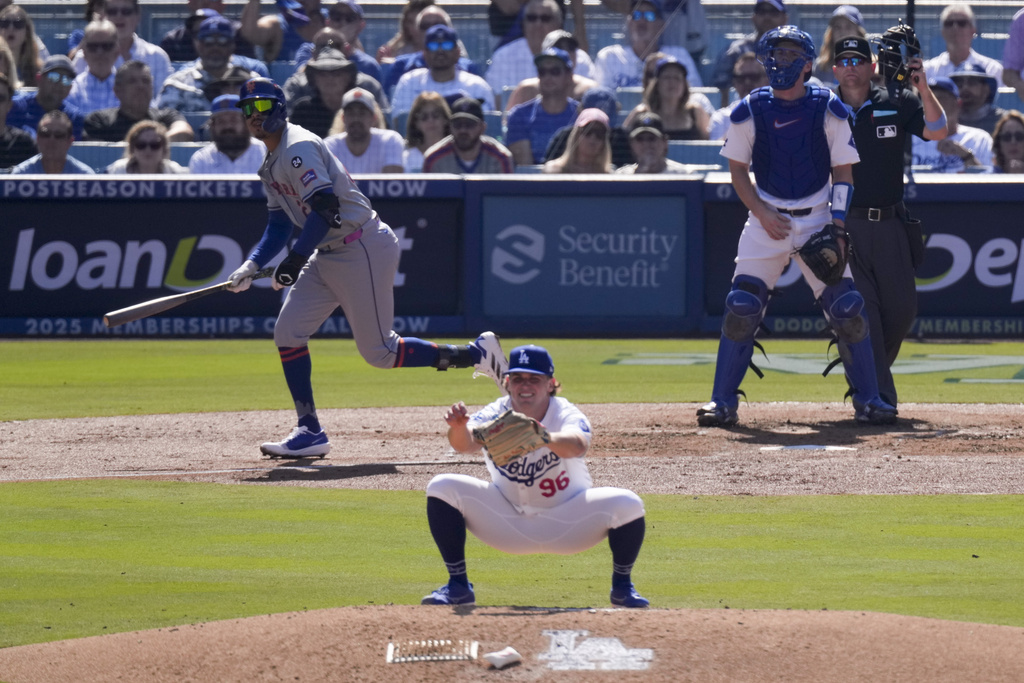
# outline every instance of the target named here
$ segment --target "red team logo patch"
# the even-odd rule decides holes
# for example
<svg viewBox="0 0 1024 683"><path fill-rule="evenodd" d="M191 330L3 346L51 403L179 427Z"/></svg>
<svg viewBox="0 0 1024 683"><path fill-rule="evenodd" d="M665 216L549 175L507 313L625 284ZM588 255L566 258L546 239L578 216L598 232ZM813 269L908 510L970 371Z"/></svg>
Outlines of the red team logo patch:
<svg viewBox="0 0 1024 683"><path fill-rule="evenodd" d="M301 177L301 181L304 186L308 186L311 182L317 179L317 174L312 168L305 173Z"/></svg>

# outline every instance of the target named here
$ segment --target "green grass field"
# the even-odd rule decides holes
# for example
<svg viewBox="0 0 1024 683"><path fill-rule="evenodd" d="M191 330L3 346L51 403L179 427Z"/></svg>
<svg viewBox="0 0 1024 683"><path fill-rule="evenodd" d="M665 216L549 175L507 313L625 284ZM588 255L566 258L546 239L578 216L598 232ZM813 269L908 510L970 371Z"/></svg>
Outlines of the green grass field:
<svg viewBox="0 0 1024 683"><path fill-rule="evenodd" d="M423 493L362 491L110 480L0 484L0 647L275 612L359 604L414 603L446 578L425 523ZM887 496L698 497L649 495L647 541L633 577L656 607L869 610L1024 627L1024 604L1015 599L1024 558L1024 523L1018 496ZM277 358L270 341L120 341L0 342L0 420L232 410L289 408ZM537 340L551 350L568 398L578 403L705 401L713 376L715 341ZM471 539L468 554L479 603L606 607L610 560L604 545L575 556L507 557ZM465 371L381 371L366 366L348 341L321 341L311 346L320 407L442 405L454 399L483 403L494 395L487 380L469 381ZM1024 344L910 344L901 357L921 371L896 378L904 402L1020 403ZM767 348L778 369L744 385L751 400L841 400L842 374L821 378L826 362L824 341L771 341ZM566 575L577 577L572 583L546 579Z"/></svg>

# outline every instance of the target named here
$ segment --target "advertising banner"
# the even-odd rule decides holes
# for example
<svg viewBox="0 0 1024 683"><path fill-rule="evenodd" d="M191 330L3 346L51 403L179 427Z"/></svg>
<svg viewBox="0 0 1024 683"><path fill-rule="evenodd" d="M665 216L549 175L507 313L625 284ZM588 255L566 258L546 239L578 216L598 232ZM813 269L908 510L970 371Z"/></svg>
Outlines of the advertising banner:
<svg viewBox="0 0 1024 683"><path fill-rule="evenodd" d="M0 181L5 197L0 232L0 333L31 336L132 334L137 335L269 335L284 294L272 290L269 279L258 281L243 295L219 293L196 300L146 322L109 330L100 322L103 314L129 305L222 282L238 267L262 235L267 216L261 183L246 181L177 181L104 180L56 182ZM373 205L398 236L403 253L395 280L396 315L418 317L395 325L437 331L427 321L430 316L457 316L460 312L460 273L461 199L445 197L409 199L407 192L427 196L425 180L414 186L369 180L380 197ZM340 313L324 327L327 333L349 334ZM438 323L451 330L450 320Z"/></svg>
<svg viewBox="0 0 1024 683"><path fill-rule="evenodd" d="M918 317L911 335L934 336L1021 336L1024 332L1024 237L1019 228L1019 217L1024 207L1019 190L1002 183L987 185L974 180L969 186L933 181L929 186L913 185L907 189L916 201L907 203L913 216L921 220L925 239L925 261L917 271ZM706 186L704 253L707 277L704 301L706 315L705 330L717 329L734 268L735 249L748 212L726 183L710 182ZM827 325L796 265L791 263L776 285L777 294L771 298L765 324L773 333L799 335L826 334Z"/></svg>
<svg viewBox="0 0 1024 683"><path fill-rule="evenodd" d="M489 316L601 316L607 318L645 316L681 316L685 314L687 227L687 200L682 196L629 197L621 196L542 197L509 195L492 195L483 197L483 314Z"/></svg>

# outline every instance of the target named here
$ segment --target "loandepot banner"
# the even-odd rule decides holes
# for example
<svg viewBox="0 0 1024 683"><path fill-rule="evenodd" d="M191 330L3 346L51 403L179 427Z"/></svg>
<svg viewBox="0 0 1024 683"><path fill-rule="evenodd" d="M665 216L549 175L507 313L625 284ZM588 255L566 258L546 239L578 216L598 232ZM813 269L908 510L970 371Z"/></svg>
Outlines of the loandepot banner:
<svg viewBox="0 0 1024 683"><path fill-rule="evenodd" d="M33 336L62 336L124 334L148 336L201 335L269 335L284 294L272 290L269 280L257 281L249 291L238 295L217 293L194 301L155 318L107 331L100 321L103 313L143 301L223 282L243 261L262 234L267 214L261 183L248 181L34 181L0 181L5 198L0 227L0 333ZM406 185L380 181L368 190L387 197L374 200L375 208L396 233L403 253L395 279L396 329L425 334L453 326L451 320L432 326L429 320L455 316L460 312L458 245L461 233L461 202L442 196L424 196L426 184L413 188L416 201L402 201ZM326 333L350 334L340 311L324 327Z"/></svg>
<svg viewBox="0 0 1024 683"><path fill-rule="evenodd" d="M560 196L538 197L489 195L483 198L483 314L489 316L557 316L563 319L581 316L627 317L644 316L682 316L685 312L686 199L681 196L652 196L639 198L627 196Z"/></svg>

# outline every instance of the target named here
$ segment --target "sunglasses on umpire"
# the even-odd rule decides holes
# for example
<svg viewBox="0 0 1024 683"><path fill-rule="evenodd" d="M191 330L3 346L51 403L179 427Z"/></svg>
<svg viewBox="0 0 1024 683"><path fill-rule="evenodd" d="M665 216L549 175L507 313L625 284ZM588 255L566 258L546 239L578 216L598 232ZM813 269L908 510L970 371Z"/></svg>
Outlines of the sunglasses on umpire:
<svg viewBox="0 0 1024 683"><path fill-rule="evenodd" d="M449 51L455 49L455 42L450 40L443 41L431 41L426 43L426 46L429 52L444 51Z"/></svg>
<svg viewBox="0 0 1024 683"><path fill-rule="evenodd" d="M22 19L13 19L15 20L2 19L0 22L0 28L6 29L12 27L16 29L24 29L27 25L26 20Z"/></svg>
<svg viewBox="0 0 1024 683"><path fill-rule="evenodd" d="M266 99L257 99L243 102L240 107L244 116L248 118L257 113L266 113L271 111L275 104L274 100Z"/></svg>
<svg viewBox="0 0 1024 683"><path fill-rule="evenodd" d="M656 22L659 18L656 12L651 10L634 10L631 16L634 21Z"/></svg>
<svg viewBox="0 0 1024 683"><path fill-rule="evenodd" d="M858 56L851 57L843 57L836 59L836 65L840 67L855 67L870 63L870 61L864 57Z"/></svg>
<svg viewBox="0 0 1024 683"><path fill-rule="evenodd" d="M1004 132L999 134L996 139L1001 142L1024 142L1024 132L1017 131L1015 132Z"/></svg>
<svg viewBox="0 0 1024 683"><path fill-rule="evenodd" d="M71 76L53 71L46 73L45 78L52 83L64 86L68 86L72 85L74 78Z"/></svg>

